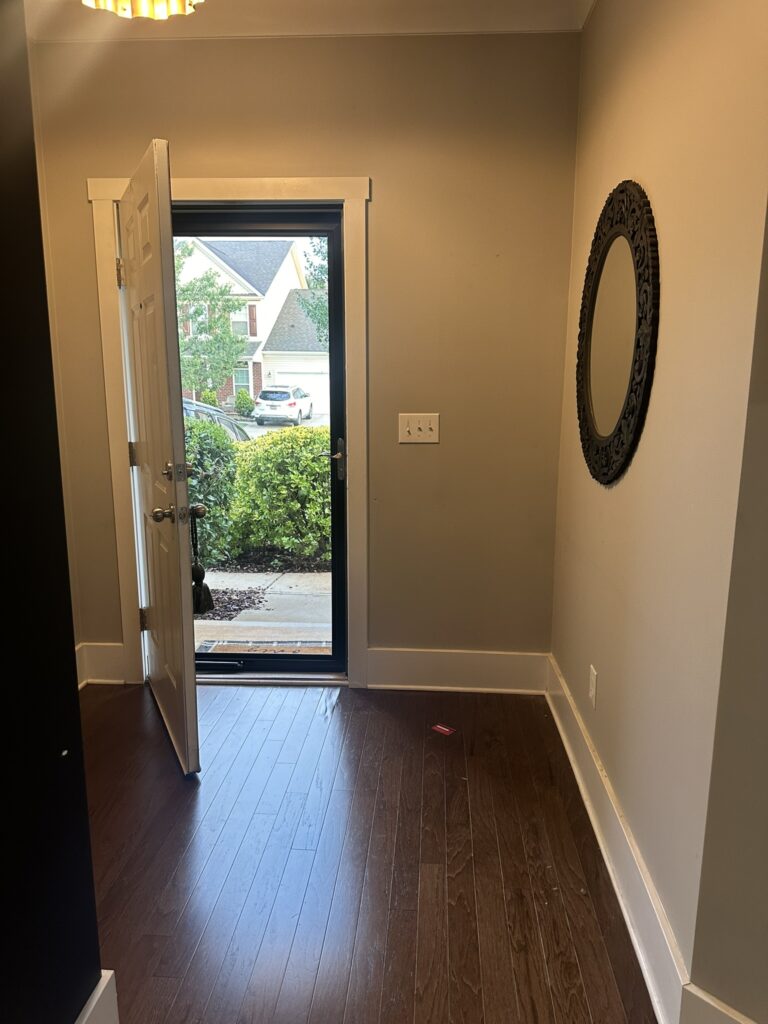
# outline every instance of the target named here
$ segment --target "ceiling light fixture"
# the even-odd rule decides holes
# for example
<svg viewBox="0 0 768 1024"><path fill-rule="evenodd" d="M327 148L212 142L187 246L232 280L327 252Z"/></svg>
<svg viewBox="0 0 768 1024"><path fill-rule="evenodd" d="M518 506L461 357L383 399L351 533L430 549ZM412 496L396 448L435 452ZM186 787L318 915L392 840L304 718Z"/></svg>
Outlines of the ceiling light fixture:
<svg viewBox="0 0 768 1024"><path fill-rule="evenodd" d="M205 0L82 0L82 4L93 9L109 11L123 18L147 18L155 20L166 20L172 16L193 14L196 6Z"/></svg>

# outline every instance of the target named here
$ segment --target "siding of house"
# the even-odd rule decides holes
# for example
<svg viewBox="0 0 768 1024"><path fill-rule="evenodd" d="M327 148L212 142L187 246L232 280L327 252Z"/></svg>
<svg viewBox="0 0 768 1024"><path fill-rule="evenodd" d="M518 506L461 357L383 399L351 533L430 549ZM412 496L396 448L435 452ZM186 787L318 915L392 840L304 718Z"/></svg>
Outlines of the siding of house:
<svg viewBox="0 0 768 1024"><path fill-rule="evenodd" d="M293 257L289 253L275 276L267 293L258 304L257 314L258 324L258 332L257 337L261 341L267 338L283 306L286 296L290 290L305 287L305 282L300 275Z"/></svg>
<svg viewBox="0 0 768 1024"><path fill-rule="evenodd" d="M315 353L263 352L263 370L265 383L271 385L280 384L300 386L312 395L314 411L320 413L327 413L329 409L329 374L327 353Z"/></svg>

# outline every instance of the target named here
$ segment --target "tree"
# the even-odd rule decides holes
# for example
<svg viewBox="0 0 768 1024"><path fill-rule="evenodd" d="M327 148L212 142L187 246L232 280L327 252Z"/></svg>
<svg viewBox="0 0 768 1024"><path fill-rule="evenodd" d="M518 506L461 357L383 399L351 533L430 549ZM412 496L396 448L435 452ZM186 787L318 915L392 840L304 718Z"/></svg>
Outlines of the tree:
<svg viewBox="0 0 768 1024"><path fill-rule="evenodd" d="M195 250L190 242L178 241L174 248L176 278L177 310L182 387L194 393L207 389L219 389L231 375L244 351L244 339L232 332L230 316L244 306L242 300L232 295L232 287L220 282L212 268L199 276L182 282L181 276L184 265Z"/></svg>
<svg viewBox="0 0 768 1024"><path fill-rule="evenodd" d="M306 276L308 287L313 290L308 296L300 295L299 302L306 315L313 322L319 341L326 351L329 346L328 285L328 246L326 237L310 237L309 242L311 253L306 256L307 267Z"/></svg>

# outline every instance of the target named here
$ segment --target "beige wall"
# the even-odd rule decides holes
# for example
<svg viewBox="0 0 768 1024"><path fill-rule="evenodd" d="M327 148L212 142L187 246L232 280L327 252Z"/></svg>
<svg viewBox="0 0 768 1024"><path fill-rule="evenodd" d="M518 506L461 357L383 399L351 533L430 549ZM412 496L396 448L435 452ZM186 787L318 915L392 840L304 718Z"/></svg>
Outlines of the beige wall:
<svg viewBox="0 0 768 1024"><path fill-rule="evenodd" d="M691 962L755 322L768 164L768 81L764 47L767 10L763 0L631 0L599 0L583 34L573 238L558 499L553 648L659 892L686 963ZM574 381L579 302L590 241L602 205L611 188L629 176L647 190L656 217L661 263L661 315L656 373L644 435L628 474L608 490L590 479L579 446ZM590 662L598 671L597 705L593 710L587 695Z"/></svg>
<svg viewBox="0 0 768 1024"><path fill-rule="evenodd" d="M379 645L548 651L550 638L555 496L572 200L578 46L576 35L133 43L118 45L37 43L32 51L59 364L73 563L78 569L75 598L79 641L120 641L120 628L93 251L85 178L129 174L152 136L169 138L174 173L179 176L371 176L373 184L370 224L371 641ZM441 445L431 448L397 447L397 411L441 411Z"/></svg>
<svg viewBox="0 0 768 1024"><path fill-rule="evenodd" d="M765 242L759 313L754 355L727 617L722 670L691 980L698 986L761 1024L768 1022L768 882L765 871L768 860L768 648L768 406L768 231Z"/></svg>

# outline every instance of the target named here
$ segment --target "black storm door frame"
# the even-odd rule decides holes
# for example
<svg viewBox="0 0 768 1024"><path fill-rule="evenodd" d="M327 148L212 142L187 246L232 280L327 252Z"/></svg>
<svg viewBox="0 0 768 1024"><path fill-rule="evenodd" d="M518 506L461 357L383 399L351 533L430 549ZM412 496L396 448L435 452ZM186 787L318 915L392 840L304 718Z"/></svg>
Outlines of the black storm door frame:
<svg viewBox="0 0 768 1024"><path fill-rule="evenodd" d="M283 237L290 236L326 237L328 242L329 368L331 449L334 453L340 440L346 451L344 299L343 290L342 205L333 203L268 202L248 203L237 202L173 202L173 237ZM310 675L345 674L347 670L347 545L346 472L338 473L338 462L331 462L332 632L331 654L326 656L293 654L207 654L196 657L197 674L243 673L253 675Z"/></svg>

